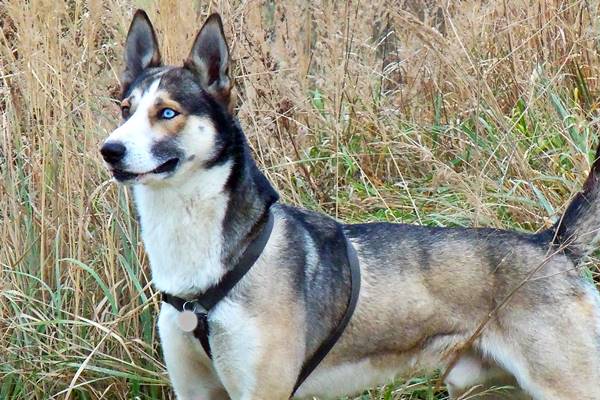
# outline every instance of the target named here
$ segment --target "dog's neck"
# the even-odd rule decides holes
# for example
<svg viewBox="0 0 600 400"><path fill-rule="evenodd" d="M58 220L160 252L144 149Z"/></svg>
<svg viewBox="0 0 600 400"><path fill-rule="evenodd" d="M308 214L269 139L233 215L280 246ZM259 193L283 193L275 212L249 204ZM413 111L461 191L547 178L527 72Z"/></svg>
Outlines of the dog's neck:
<svg viewBox="0 0 600 400"><path fill-rule="evenodd" d="M227 185L227 189L229 200L227 209L223 223L223 236L225 240L222 254L224 264L231 269L246 248L258 233L266 221L266 214L272 204L278 200L278 195L267 179L258 168L249 154L249 148L245 143L243 156L233 168L232 176Z"/></svg>
<svg viewBox="0 0 600 400"><path fill-rule="evenodd" d="M242 136L242 145L230 158L197 173L192 179L178 182L177 186L135 186L134 191L142 228L142 237L150 259L154 284L159 290L185 297L191 297L218 283L226 272L230 270L265 222L265 213L279 197L266 178L258 169L249 155L249 148Z"/></svg>

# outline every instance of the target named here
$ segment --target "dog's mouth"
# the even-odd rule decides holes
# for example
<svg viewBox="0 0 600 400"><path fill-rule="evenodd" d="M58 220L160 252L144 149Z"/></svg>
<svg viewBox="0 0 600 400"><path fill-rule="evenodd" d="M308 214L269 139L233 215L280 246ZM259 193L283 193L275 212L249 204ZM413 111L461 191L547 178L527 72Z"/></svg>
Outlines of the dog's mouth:
<svg viewBox="0 0 600 400"><path fill-rule="evenodd" d="M156 174L154 175L163 174L167 174L172 172L176 169L179 164L180 160L179 158L171 158L154 169L150 171L139 173L132 172L120 169L112 169L112 173L114 177L117 181L124 182L126 181L137 180L147 175Z"/></svg>

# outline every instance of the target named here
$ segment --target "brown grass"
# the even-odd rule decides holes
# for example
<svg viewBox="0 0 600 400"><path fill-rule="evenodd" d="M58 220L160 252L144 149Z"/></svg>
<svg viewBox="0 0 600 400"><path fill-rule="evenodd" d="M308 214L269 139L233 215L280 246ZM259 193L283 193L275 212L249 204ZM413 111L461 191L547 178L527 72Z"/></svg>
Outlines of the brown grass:
<svg viewBox="0 0 600 400"><path fill-rule="evenodd" d="M88 1L13 0L0 3L0 312L0 398L162 398L169 394L152 318L158 309L128 192L112 184L98 156L98 144L119 122L115 98L122 65L122 46L133 8L146 7L158 31L163 55L171 63L181 63L204 18L212 11L222 12L233 54L238 114L262 167L283 195L283 201L327 212L349 221L389 220L439 225L483 225L530 230L549 226L583 180L596 139L600 64L600 13L597 1L481 1L441 2L421 0L359 2L237 1L188 2L167 0L129 2L122 0ZM432 385L423 379L386 389L396 398L428 398ZM583 272L598 279L599 269L591 264ZM371 398L384 398L386 391L372 391Z"/></svg>

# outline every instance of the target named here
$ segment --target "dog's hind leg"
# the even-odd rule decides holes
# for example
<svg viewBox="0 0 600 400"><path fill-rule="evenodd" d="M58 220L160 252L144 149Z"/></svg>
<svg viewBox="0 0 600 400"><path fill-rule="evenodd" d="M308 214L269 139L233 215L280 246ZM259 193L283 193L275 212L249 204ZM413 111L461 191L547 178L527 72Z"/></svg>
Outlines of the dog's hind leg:
<svg viewBox="0 0 600 400"><path fill-rule="evenodd" d="M200 343L192 334L181 331L177 325L175 320L178 313L173 307L167 304L162 305L158 325L164 357L171 382L178 400L194 400L203 399L226 400L230 398L213 369Z"/></svg>
<svg viewBox="0 0 600 400"><path fill-rule="evenodd" d="M446 378L446 383L450 396L450 400L471 399L483 398L487 400L514 399L512 400L528 400L532 399L519 388L515 378L495 364L491 362L483 360L479 355L472 352L463 355L454 366Z"/></svg>
<svg viewBox="0 0 600 400"><path fill-rule="evenodd" d="M484 333L480 342L482 352L495 360L516 378L520 386L537 400L600 400L600 307L597 294L590 291L585 294L560 298L550 304L540 304L534 309L525 311L510 311L504 319L501 330L495 327Z"/></svg>

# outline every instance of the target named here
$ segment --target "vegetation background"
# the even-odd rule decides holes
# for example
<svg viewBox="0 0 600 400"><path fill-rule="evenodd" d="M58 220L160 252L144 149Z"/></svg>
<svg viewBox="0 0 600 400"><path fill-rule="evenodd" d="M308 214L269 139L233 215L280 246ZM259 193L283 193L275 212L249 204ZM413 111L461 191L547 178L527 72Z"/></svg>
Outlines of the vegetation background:
<svg viewBox="0 0 600 400"><path fill-rule="evenodd" d="M111 182L98 154L99 143L119 123L117 95L125 36L134 8L145 7L158 30L163 55L170 63L181 63L204 19L210 12L221 11L231 47L237 99L236 110L260 164L282 194L283 201L322 211L349 222L382 220L442 226L485 226L534 231L550 226L585 179L598 137L600 54L600 8L597 0L479 0L315 1L269 0L237 1L113 0L95 1L12 0L0 2L0 378L0 399L130 399L171 398L153 321L160 304L152 287L129 193ZM433 378L417 374L395 384L365 393L362 399L444 399L446 395ZM590 263L581 269L590 280L600 281L598 264Z"/></svg>

